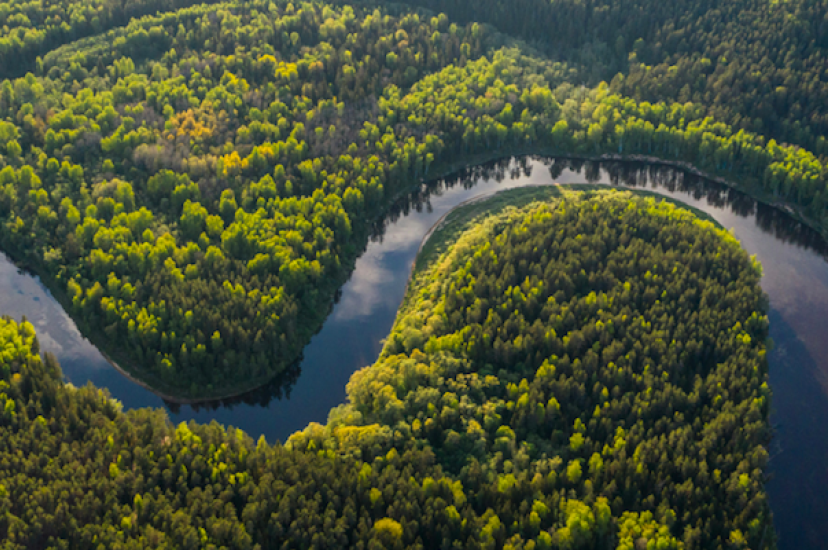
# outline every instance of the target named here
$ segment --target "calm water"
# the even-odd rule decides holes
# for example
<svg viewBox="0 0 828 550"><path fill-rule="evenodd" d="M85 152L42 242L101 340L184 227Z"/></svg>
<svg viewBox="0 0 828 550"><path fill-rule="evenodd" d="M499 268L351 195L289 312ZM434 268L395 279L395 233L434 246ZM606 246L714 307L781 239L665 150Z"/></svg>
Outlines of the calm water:
<svg viewBox="0 0 828 550"><path fill-rule="evenodd" d="M508 188L555 183L600 183L647 188L703 210L735 233L749 254L756 254L764 266L763 288L770 297L771 336L776 344L770 354L771 380L774 395L772 419L776 432L770 451L772 457L768 487L781 549L822 548L828 534L828 326L822 321L828 308L828 265L823 239L783 213L719 185L675 170L630 163L585 163L531 159L522 159L488 164L425 187L411 200L399 206L379 225L321 331L311 340L300 363L288 376L241 399L199 407L169 405L150 392L130 382L111 367L95 347L88 342L38 279L19 271L0 254L0 313L18 318L24 315L37 327L42 349L56 354L68 381L78 386L90 382L107 389L127 408L168 406L173 423L193 419L203 423L213 420L244 429L255 438L263 434L269 441L283 440L312 421L325 422L329 409L345 401L345 386L353 371L374 362L400 305L413 260L423 237L438 219L462 201Z"/></svg>

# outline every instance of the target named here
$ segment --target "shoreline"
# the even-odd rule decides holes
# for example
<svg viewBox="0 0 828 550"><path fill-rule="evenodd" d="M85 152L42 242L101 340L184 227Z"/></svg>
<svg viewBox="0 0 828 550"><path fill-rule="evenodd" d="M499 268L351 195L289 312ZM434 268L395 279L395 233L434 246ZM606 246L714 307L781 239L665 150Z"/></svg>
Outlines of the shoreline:
<svg viewBox="0 0 828 550"><path fill-rule="evenodd" d="M547 159L566 159L596 162L640 163L677 169L727 187L780 211L817 232L825 239L827 231L789 205L770 201L738 186L724 177L711 175L684 161L667 160L647 155L628 155L609 153L596 156L556 153L551 153L548 149L531 147L520 151L502 151L474 155L462 163L445 163L430 176L423 178L402 189L392 197L381 213L370 218L366 226L366 240L361 252L352 259L349 271L337 288L341 288L353 274L354 265L372 238L371 228L387 216L390 210L411 195L417 188L443 179L462 170L490 162L512 158L524 158L539 157ZM235 389L202 397L175 396L163 383L156 385L146 379L146 372L120 365L117 348L111 352L104 351L106 344L100 341L101 334L73 316L66 302L63 290L58 287L56 278L38 268L38 263L10 248L3 250L15 266L35 275L61 306L78 328L81 335L90 341L113 368L132 382L149 391L166 402L178 405L193 405L218 403L224 400L240 398L265 386L285 371L277 372L267 378L238 385ZM471 198L455 206L440 218L423 237L418 248L418 256L428 240L452 212L461 207L490 198L501 191ZM407 294L416 263L415 257L405 290ZM321 330L333 306L333 303L314 334ZM556 182L545 185L561 185ZM309 344L309 340L302 349Z"/></svg>
<svg viewBox="0 0 828 550"><path fill-rule="evenodd" d="M418 272L429 267L425 265L418 269L416 264L429 241L448 222L448 218L462 208L494 199L500 195L531 188L568 188L576 190L605 189L631 193L642 196L653 196L674 204L693 213L697 218L711 221L721 229L725 229L719 222L705 213L682 201L642 188L641 189L600 183L565 183L553 181L549 183L529 184L522 186L498 190L491 193L474 197L459 203L441 216L428 230L421 240L404 290L402 307L407 299L411 284ZM473 217L463 223L471 221Z"/></svg>

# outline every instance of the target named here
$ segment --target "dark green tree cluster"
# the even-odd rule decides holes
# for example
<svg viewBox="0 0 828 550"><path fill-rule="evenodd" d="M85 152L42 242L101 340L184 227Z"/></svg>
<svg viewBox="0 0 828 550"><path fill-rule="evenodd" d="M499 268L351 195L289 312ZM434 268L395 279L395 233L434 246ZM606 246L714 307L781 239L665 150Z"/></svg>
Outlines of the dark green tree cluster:
<svg viewBox="0 0 828 550"><path fill-rule="evenodd" d="M828 154L828 116L824 108L828 100L828 1L794 0L779 2L760 0L737 0L724 3L713 0L681 0L666 2L655 0L557 0L553 2L542 0L483 0L471 3L460 0L408 0L412 4L444 12L457 21L487 22L507 34L525 39L557 59L570 61L580 70L578 83L613 80L613 89L639 101L684 103L690 101L704 106L707 114L736 127L809 148L822 157Z"/></svg>
<svg viewBox="0 0 828 550"><path fill-rule="evenodd" d="M161 1L157 0L133 0L129 2L109 0L93 0L52 2L47 0L4 0L0 5L0 76L7 78L18 77L39 66L42 60L38 57L60 46L84 37L98 34L111 28L128 24L131 19L163 11L179 9L198 3L194 0Z"/></svg>
<svg viewBox="0 0 828 550"><path fill-rule="evenodd" d="M828 156L828 114L823 107L828 97L828 1L800 1L790 2L769 2L755 1L722 3L706 2L705 8L675 18L667 22L642 43L637 44L630 61L629 73L614 82L614 89L638 100L692 102L706 106L708 114L739 129L744 129L808 148L824 159Z"/></svg>
<svg viewBox="0 0 828 550"><path fill-rule="evenodd" d="M40 359L32 324L0 319L0 548L361 548L658 549L774 548L763 485L768 402L764 343L767 330L758 271L733 238L673 206L605 190L592 197L544 192L545 201L481 219L418 273L380 361L355 375L349 387L351 403L332 411L329 422L293 435L287 446L272 446L216 424L172 426L161 411L141 410L126 412L102 390L64 386L53 358Z"/></svg>
<svg viewBox="0 0 828 550"><path fill-rule="evenodd" d="M814 224L828 227L827 166L811 153L716 121L697 103L638 102L601 84L591 90L571 85L576 75L565 65L526 55L516 47L494 47L507 39L474 22L460 27L445 16L393 7L385 9L259 0L242 4L201 5L132 21L129 25L55 50L43 59L42 76L31 75L0 83L0 245L41 273L83 326L116 360L152 386L178 396L216 398L260 386L290 365L321 323L376 220L396 198L418 188L422 180L472 160L516 152L539 152L586 156L643 154L689 164L739 183L743 190L791 205Z"/></svg>
<svg viewBox="0 0 828 550"><path fill-rule="evenodd" d="M377 549L403 547L432 548L444 531L473 536L473 524L461 529L454 518L444 513L423 520L423 511L441 511L447 503L463 504L457 484L444 477L429 450L392 452L365 462L323 453L291 451L252 440L239 430L226 430L218 424L172 426L163 411L144 409L125 413L106 393L91 386L76 388L62 384L60 370L52 357L39 358L33 325L0 318L0 546L3 550L42 548L170 549L333 548Z"/></svg>

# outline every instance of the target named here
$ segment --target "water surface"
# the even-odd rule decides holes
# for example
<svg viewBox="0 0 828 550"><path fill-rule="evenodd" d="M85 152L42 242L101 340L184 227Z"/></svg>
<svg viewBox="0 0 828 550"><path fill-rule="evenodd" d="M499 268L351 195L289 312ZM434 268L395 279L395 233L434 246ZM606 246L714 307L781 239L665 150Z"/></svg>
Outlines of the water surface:
<svg viewBox="0 0 828 550"><path fill-rule="evenodd" d="M765 269L761 285L770 298L771 336L776 344L769 355L774 396L772 419L775 429L768 487L781 549L821 548L828 537L828 418L828 328L822 320L828 307L828 266L825 243L818 234L776 209L765 206L734 190L675 169L632 163L585 163L565 160L521 159L486 164L423 187L414 197L397 205L375 229L375 235L358 261L327 321L305 349L303 358L288 376L242 398L204 406L169 406L171 421L216 421L244 429L255 438L263 435L272 443L313 422L325 422L329 410L345 400L345 387L352 372L375 361L400 305L410 270L423 236L445 213L466 200L509 188L555 183L599 183L642 188L679 200L705 212L734 233L749 254L756 254ZM76 385L91 383L108 389L127 409L147 406L164 407L163 400L120 375L79 332L75 325L37 278L20 272L0 254L0 313L18 318L24 315L36 326L42 349L57 355L67 380Z"/></svg>

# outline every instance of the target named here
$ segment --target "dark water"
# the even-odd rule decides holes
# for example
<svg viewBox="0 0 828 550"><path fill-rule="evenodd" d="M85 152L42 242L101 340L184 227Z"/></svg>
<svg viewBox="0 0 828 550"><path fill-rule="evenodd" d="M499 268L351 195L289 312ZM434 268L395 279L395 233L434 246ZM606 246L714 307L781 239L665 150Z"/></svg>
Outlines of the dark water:
<svg viewBox="0 0 828 550"><path fill-rule="evenodd" d="M735 234L749 254L756 254L764 266L763 288L770 297L771 336L776 344L769 356L774 397L772 419L776 432L770 451L772 457L768 487L781 549L823 548L828 536L828 326L823 319L828 309L828 249L820 236L783 213L718 184L673 169L630 163L585 163L536 159L521 159L483 165L423 188L414 198L397 206L376 231L323 327L307 347L302 361L288 376L241 399L194 408L190 406L168 406L173 423L193 419L202 422L216 421L244 429L255 438L263 434L269 441L283 440L310 422L325 422L329 410L345 400L345 387L352 372L375 361L400 304L412 264L423 236L440 217L465 200L505 189L530 185L588 182L643 187L674 198L706 212ZM162 399L122 377L80 333L67 315L37 279L20 272L0 254L0 313L18 318L24 315L37 327L42 349L57 355L68 381L78 386L89 382L105 388L127 408L166 406Z"/></svg>

